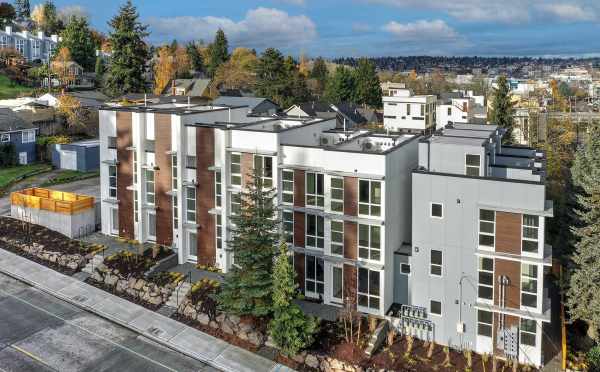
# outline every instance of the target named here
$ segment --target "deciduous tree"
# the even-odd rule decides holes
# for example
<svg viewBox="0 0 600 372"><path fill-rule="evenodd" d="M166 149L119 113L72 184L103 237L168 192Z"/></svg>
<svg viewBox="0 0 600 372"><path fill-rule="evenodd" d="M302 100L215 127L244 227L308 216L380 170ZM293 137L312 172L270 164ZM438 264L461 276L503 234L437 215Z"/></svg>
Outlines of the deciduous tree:
<svg viewBox="0 0 600 372"><path fill-rule="evenodd" d="M42 4L39 4L35 6L33 11L31 17L34 22L39 30L43 31L47 35L55 34L59 34L64 27L64 25L59 18L56 6L52 1L47 1Z"/></svg>
<svg viewBox="0 0 600 372"><path fill-rule="evenodd" d="M65 118L68 127L72 128L77 127L81 127L85 126L87 121L90 117L90 111L86 108L82 106L80 101L76 98L72 96L67 94L62 94L58 99L57 113Z"/></svg>
<svg viewBox="0 0 600 372"><path fill-rule="evenodd" d="M329 72L326 63L322 57L317 57L314 62L310 77L316 80L317 84L316 89L318 95L322 95L325 89L329 75Z"/></svg>
<svg viewBox="0 0 600 372"><path fill-rule="evenodd" d="M497 88L495 88L493 93L494 97L492 105L491 116L491 123L506 129L506 133L503 139L504 143L512 143L514 140L512 131L514 126L514 104L511 98L510 88L507 80L505 76L500 76L497 81Z"/></svg>
<svg viewBox="0 0 600 372"><path fill-rule="evenodd" d="M220 66L217 70L213 79L212 84L213 90L223 87L229 89L249 89L253 88L256 80L256 76L255 71L258 60L255 54L251 50L244 48L236 48L233 52L229 60Z"/></svg>
<svg viewBox="0 0 600 372"><path fill-rule="evenodd" d="M65 47L61 47L55 54L51 63L51 70L52 74L56 76L61 86L65 87L69 85L74 81L75 77L70 68L71 67L72 57L69 49Z"/></svg>
<svg viewBox="0 0 600 372"><path fill-rule="evenodd" d="M174 58L170 51L169 47L160 47L158 53L158 59L154 66L154 93L158 95L162 94L162 93L170 82L175 76L176 72L176 68Z"/></svg>

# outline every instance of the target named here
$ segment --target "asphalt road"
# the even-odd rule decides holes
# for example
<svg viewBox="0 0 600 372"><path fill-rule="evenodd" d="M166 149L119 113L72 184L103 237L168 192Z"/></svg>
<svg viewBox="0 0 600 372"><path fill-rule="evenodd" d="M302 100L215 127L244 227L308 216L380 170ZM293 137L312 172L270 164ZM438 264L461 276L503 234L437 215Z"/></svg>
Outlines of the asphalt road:
<svg viewBox="0 0 600 372"><path fill-rule="evenodd" d="M162 371L217 371L203 363L157 344L147 338L93 314L78 308L0 273L0 372L33 371L37 372L56 371L64 372L75 371L141 371L145 372Z"/></svg>
<svg viewBox="0 0 600 372"><path fill-rule="evenodd" d="M70 192L74 192L95 197L96 199L100 198L100 178L98 177L88 179L60 185L53 186L50 188L57 190ZM0 216L9 215L10 213L10 204L9 195L7 195L0 199ZM11 186L11 191L30 187L37 186L37 183L30 180L26 180L12 187Z"/></svg>

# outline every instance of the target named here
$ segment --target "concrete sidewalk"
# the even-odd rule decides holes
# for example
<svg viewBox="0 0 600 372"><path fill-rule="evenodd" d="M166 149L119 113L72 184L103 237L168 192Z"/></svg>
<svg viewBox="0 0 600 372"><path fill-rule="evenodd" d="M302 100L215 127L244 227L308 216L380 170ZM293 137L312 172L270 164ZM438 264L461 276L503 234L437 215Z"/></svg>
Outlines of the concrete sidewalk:
<svg viewBox="0 0 600 372"><path fill-rule="evenodd" d="M217 369L234 372L253 371L292 371L288 367L281 365L241 348L231 345L226 342L106 292L45 267L27 259L4 250L0 248L0 272L18 279L52 295L103 317L139 333L165 346L206 363Z"/></svg>

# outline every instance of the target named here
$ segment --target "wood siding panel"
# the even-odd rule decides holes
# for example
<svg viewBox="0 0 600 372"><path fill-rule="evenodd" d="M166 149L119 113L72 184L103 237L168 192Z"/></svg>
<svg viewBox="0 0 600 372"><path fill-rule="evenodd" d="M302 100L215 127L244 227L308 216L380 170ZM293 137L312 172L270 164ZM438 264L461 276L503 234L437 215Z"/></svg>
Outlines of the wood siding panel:
<svg viewBox="0 0 600 372"><path fill-rule="evenodd" d="M294 206L299 207L305 207L305 171L296 169L294 172Z"/></svg>
<svg viewBox="0 0 600 372"><path fill-rule="evenodd" d="M517 255L521 255L521 231L522 215L513 213L501 212L496 212L496 246L495 250L498 252L507 253Z"/></svg>
<svg viewBox="0 0 600 372"><path fill-rule="evenodd" d="M344 302L348 301L352 306L352 308L356 308L357 298L357 270L355 266L344 264L343 271L343 278L344 282L343 284Z"/></svg>
<svg viewBox="0 0 600 372"><path fill-rule="evenodd" d="M520 262L508 260L496 259L494 267L494 301L495 305L500 306L500 299L499 276L507 276L509 280L509 284L506 288L505 295L506 300L505 303L506 308L520 309L520 292L521 266Z"/></svg>
<svg viewBox="0 0 600 372"><path fill-rule="evenodd" d="M352 177L344 177L344 214L351 216L358 216L358 178Z"/></svg>
<svg viewBox="0 0 600 372"><path fill-rule="evenodd" d="M305 289L305 255L301 253L294 253L294 267L296 274L296 281L298 285L301 292L304 293Z"/></svg>
<svg viewBox="0 0 600 372"><path fill-rule="evenodd" d="M154 127L155 143L155 161L158 168L155 178L156 186L156 203L157 209L156 213L157 221L156 231L157 237L157 244L171 246L173 242L173 220L172 215L173 211L172 200L172 196L167 194L172 188L172 158L167 152L171 150L171 115L165 114L155 114L155 123Z"/></svg>
<svg viewBox="0 0 600 372"><path fill-rule="evenodd" d="M241 153L241 162L242 182L242 186L247 189L253 182L252 178L254 166L254 155L250 153Z"/></svg>
<svg viewBox="0 0 600 372"><path fill-rule="evenodd" d="M214 166L215 149L214 148L215 137L213 128L204 128L198 127L196 130L196 165L197 181L198 185L197 190L197 220L198 228L197 232L198 242L198 263L204 265L216 265L216 223L215 216L208 212L215 207L215 175L213 171L209 170L209 167Z"/></svg>
<svg viewBox="0 0 600 372"><path fill-rule="evenodd" d="M116 117L117 145L117 197L119 201L119 236L126 239L134 239L135 235L134 228L134 216L133 191L126 189L133 184L133 152L127 148L133 145L132 130L132 112L117 112Z"/></svg>
<svg viewBox="0 0 600 372"><path fill-rule="evenodd" d="M348 259L356 260L358 255L357 251L358 243L358 228L357 224L353 222L345 221L344 224L344 257Z"/></svg>
<svg viewBox="0 0 600 372"><path fill-rule="evenodd" d="M305 214L300 212L294 212L294 245L298 247L305 247Z"/></svg>

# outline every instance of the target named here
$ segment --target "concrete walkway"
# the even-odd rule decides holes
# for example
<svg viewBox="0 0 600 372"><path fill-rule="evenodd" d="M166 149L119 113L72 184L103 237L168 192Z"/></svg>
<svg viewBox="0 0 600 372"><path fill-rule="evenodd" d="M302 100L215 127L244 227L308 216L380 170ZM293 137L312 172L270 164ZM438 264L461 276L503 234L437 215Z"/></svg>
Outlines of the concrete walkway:
<svg viewBox="0 0 600 372"><path fill-rule="evenodd" d="M279 364L204 333L89 285L4 250L0 248L0 272L34 286L43 291L139 333L165 346L201 361L223 371L239 372L266 371L292 371L287 367Z"/></svg>

